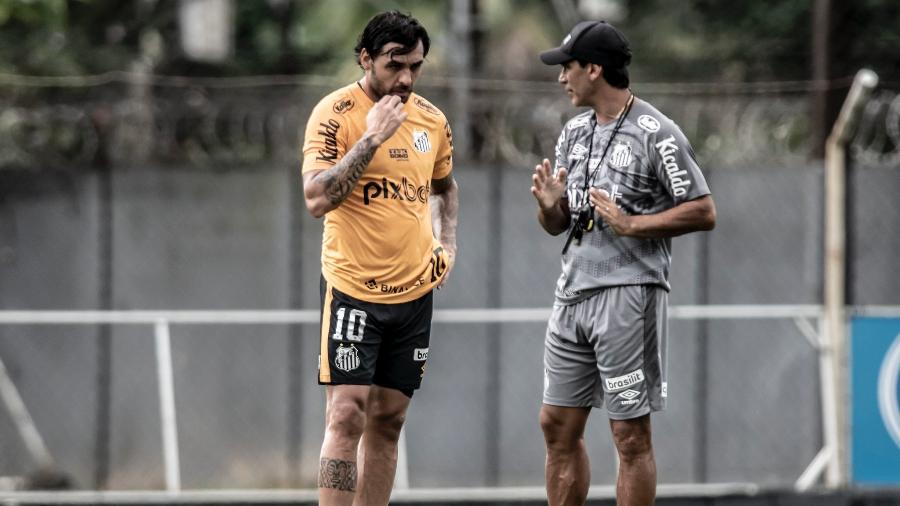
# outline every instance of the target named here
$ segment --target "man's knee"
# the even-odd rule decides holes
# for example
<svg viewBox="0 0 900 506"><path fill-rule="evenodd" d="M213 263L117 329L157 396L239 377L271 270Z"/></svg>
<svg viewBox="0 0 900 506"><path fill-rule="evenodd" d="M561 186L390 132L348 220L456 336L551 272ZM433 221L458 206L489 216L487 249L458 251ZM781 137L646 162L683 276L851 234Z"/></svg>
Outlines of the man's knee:
<svg viewBox="0 0 900 506"><path fill-rule="evenodd" d="M376 432L380 436L387 440L397 441L399 437L406 418L404 410L394 410L384 411L374 411L369 418L370 430Z"/></svg>
<svg viewBox="0 0 900 506"><path fill-rule="evenodd" d="M652 453L652 441L649 423L649 417L643 417L638 419L630 420L614 421L612 424L613 439L621 460L628 462L642 458Z"/></svg>
<svg viewBox="0 0 900 506"><path fill-rule="evenodd" d="M539 417L540 425L545 437L548 441L552 440L556 440L563 429L563 423L561 417L544 407L540 412Z"/></svg>
<svg viewBox="0 0 900 506"><path fill-rule="evenodd" d="M540 424L548 450L553 450L566 451L574 449L582 439L583 433L583 423L581 423L580 416L572 417L577 414L568 410L544 406L540 412L539 418Z"/></svg>
<svg viewBox="0 0 900 506"><path fill-rule="evenodd" d="M366 421L365 402L362 398L349 397L335 398L328 407L327 412L327 430L336 437L343 439L358 440L364 430Z"/></svg>

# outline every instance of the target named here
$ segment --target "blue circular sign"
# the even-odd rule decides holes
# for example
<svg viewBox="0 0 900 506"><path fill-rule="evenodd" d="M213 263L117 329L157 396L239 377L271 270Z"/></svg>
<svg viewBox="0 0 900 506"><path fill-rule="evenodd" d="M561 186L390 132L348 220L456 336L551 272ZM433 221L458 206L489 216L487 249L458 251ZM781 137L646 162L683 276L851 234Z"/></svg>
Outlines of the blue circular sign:
<svg viewBox="0 0 900 506"><path fill-rule="evenodd" d="M898 448L900 448L900 334L898 334L886 354L881 366L878 379L878 401L879 409L884 425Z"/></svg>

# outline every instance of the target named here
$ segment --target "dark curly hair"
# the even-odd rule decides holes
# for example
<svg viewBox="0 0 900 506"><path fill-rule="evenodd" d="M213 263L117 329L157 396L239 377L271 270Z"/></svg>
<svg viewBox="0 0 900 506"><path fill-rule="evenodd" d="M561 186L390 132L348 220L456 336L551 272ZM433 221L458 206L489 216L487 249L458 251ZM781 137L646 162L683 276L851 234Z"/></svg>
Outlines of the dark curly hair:
<svg viewBox="0 0 900 506"><path fill-rule="evenodd" d="M413 51L421 39L426 57L430 46L430 41L427 31L417 20L410 15L395 10L381 13L371 18L359 38L354 51L358 62L362 49L365 49L373 59L380 54L383 47L389 43L398 43L403 46L395 50L395 54L407 54Z"/></svg>

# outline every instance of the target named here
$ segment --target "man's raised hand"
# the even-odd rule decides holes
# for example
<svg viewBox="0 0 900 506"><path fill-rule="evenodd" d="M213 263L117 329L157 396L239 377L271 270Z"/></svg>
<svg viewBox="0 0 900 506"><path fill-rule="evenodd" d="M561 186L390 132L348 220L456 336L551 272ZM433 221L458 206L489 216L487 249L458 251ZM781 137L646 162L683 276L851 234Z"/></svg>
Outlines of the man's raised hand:
<svg viewBox="0 0 900 506"><path fill-rule="evenodd" d="M562 167L558 169L555 177L548 159L544 159L542 163L536 166L532 178L533 184L531 188L531 192L538 202L541 209L548 210L558 205L559 201L566 192L567 184L567 169Z"/></svg>
<svg viewBox="0 0 900 506"><path fill-rule="evenodd" d="M399 96L389 95L385 95L377 102L368 113L366 118L367 128L367 134L371 136L374 142L379 145L383 143L392 136L407 117L407 113L403 111L404 104Z"/></svg>

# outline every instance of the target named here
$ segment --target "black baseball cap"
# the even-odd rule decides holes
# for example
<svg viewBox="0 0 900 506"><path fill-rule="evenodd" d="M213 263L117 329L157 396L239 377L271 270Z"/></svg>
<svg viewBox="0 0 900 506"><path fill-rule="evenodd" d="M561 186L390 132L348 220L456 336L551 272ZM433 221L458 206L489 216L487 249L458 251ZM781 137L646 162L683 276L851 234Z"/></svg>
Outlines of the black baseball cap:
<svg viewBox="0 0 900 506"><path fill-rule="evenodd" d="M604 21L584 21L579 23L568 33L559 47L542 52L540 56L542 62L548 65L558 65L573 60L579 60L615 68L623 68L631 62L631 53L627 39L620 31L610 24Z"/></svg>

